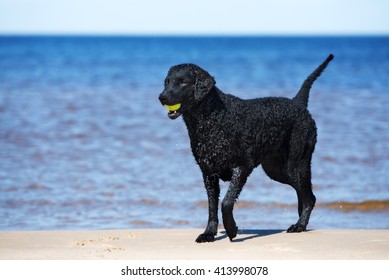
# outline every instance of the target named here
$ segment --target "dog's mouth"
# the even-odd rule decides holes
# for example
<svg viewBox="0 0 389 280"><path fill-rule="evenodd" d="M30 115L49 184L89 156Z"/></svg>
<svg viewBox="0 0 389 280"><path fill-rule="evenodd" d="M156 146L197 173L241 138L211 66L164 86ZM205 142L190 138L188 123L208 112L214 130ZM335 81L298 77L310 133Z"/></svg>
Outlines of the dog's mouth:
<svg viewBox="0 0 389 280"><path fill-rule="evenodd" d="M165 105L163 106L169 110L168 115L169 118L173 120L177 118L181 115L181 111L180 113L179 110L181 107L181 103L176 103L178 104L170 105Z"/></svg>

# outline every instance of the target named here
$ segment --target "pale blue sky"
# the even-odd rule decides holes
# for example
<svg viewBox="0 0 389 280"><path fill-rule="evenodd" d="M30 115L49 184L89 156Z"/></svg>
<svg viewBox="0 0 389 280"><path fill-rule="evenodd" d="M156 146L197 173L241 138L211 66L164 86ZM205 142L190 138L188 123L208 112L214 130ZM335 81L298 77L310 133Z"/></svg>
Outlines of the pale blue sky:
<svg viewBox="0 0 389 280"><path fill-rule="evenodd" d="M307 34L311 35L340 34L389 34L389 0L233 0L216 1L208 0L93 0L0 0L0 33L47 34L142 34L150 35L167 34L179 35L204 34L245 34L284 35Z"/></svg>

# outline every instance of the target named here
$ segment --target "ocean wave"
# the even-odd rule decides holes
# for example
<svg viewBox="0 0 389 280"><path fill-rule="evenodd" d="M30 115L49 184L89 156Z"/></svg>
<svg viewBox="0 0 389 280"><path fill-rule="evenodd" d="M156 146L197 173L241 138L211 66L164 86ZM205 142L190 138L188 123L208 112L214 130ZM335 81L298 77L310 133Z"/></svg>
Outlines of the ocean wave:
<svg viewBox="0 0 389 280"><path fill-rule="evenodd" d="M325 207L345 212L355 211L366 212L376 212L389 211L389 200L365 200L367 201L355 202L350 202L344 201L325 203L319 204L316 206L321 207Z"/></svg>
<svg viewBox="0 0 389 280"><path fill-rule="evenodd" d="M335 202L317 203L316 206L318 208L328 208L344 212L358 211L361 212L378 212L389 211L389 200L367 200L365 201L357 202L339 201ZM250 208L263 208L261 207L273 208L271 207L283 209L293 208L297 207L297 203L295 204L282 203L272 202L267 203L250 201L237 201L235 208L247 209ZM207 201L200 201L195 204L201 207L207 207L208 203Z"/></svg>

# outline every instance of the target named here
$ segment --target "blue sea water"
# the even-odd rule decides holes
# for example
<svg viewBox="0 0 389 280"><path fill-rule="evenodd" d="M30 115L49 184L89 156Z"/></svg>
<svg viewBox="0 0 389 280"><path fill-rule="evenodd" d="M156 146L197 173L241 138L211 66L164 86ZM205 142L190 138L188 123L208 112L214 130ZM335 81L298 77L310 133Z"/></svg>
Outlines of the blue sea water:
<svg viewBox="0 0 389 280"><path fill-rule="evenodd" d="M157 98L162 89L163 80L170 66L186 62L196 63L214 76L220 90L245 98L272 96L293 97L306 77L332 52L336 57L311 90L309 108L317 123L319 136L312 163L313 183L318 205L312 213L309 229L332 228L389 228L389 37L110 37L0 36L0 230L144 228L181 228L204 227L207 221L207 200L200 171L191 154L186 128L181 118L171 122ZM271 229L285 229L297 220L297 200L293 188L270 180L259 167L251 175L236 206L235 217L240 228ZM222 197L229 184L222 183Z"/></svg>

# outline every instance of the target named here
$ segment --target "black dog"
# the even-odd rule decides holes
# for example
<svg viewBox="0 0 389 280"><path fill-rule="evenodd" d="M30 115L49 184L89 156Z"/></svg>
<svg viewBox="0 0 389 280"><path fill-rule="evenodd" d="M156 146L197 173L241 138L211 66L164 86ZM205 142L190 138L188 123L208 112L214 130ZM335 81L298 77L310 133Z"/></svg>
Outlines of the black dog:
<svg viewBox="0 0 389 280"><path fill-rule="evenodd" d="M237 227L233 217L233 207L248 177L256 166L261 164L267 175L272 179L282 183L291 185L297 192L299 218L296 224L290 226L287 232L300 232L305 231L316 199L312 191L311 178L311 161L316 142L317 132L315 123L307 108L310 88L332 59L332 54L306 79L296 96L292 99L271 97L246 100L221 92L215 85L215 80L204 70L193 64L183 64L171 67L165 80L165 87L159 98L160 102L169 110L168 117L173 120L182 115L188 130L192 152L202 172L205 186L208 195L209 211L209 218L207 226L203 234L199 235L195 242L212 242L217 232L218 225L219 179L230 181L230 185L222 203L222 217L225 230L231 241L237 234Z"/></svg>

